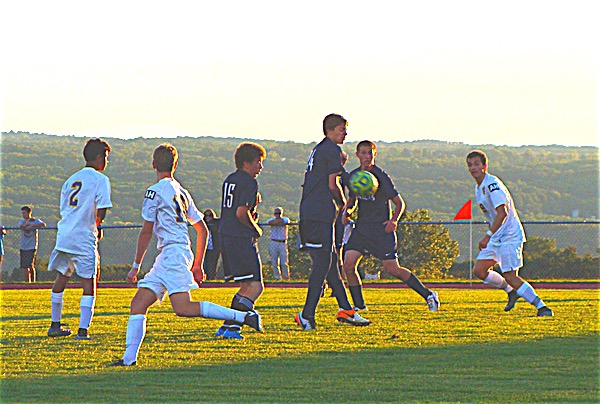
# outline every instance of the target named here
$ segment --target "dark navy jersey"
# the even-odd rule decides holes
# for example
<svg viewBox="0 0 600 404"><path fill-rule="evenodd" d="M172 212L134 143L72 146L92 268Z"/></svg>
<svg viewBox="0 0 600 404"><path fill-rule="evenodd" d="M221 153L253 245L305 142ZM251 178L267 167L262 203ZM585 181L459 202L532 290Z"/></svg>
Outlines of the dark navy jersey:
<svg viewBox="0 0 600 404"><path fill-rule="evenodd" d="M350 190L350 196L356 198L358 202L358 216L357 223L383 223L391 218L391 210L389 201L399 194L388 174L377 166L375 164L370 171L377 179L379 183L378 189L374 195L367 197L359 197ZM361 170L360 167L351 172L350 175Z"/></svg>
<svg viewBox="0 0 600 404"><path fill-rule="evenodd" d="M309 157L305 174L300 205L300 220L311 220L329 223L333 223L337 214L337 210L331 190L329 188L329 175L332 174L340 173L344 170L341 161L342 149L326 136L312 151Z"/></svg>
<svg viewBox="0 0 600 404"><path fill-rule="evenodd" d="M240 222L236 214L238 207L243 206L247 207L256 220L258 215L256 211L259 200L258 187L258 181L253 178L245 171L238 170L227 177L222 186L222 200L221 209L220 232L225 235L240 237L259 237L256 231L248 227Z"/></svg>

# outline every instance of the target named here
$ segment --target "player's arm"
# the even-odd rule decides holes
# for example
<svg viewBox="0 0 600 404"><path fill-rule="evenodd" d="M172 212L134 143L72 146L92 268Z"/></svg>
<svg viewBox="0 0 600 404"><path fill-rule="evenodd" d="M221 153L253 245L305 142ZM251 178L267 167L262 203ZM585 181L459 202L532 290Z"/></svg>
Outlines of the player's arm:
<svg viewBox="0 0 600 404"><path fill-rule="evenodd" d="M194 278L197 283L203 283L205 275L203 265L207 244L208 238L208 234L209 230L206 224L202 219L192 225L197 232L196 251L194 262L192 268L192 273L194 274Z"/></svg>
<svg viewBox="0 0 600 404"><path fill-rule="evenodd" d="M334 173L329 175L328 180L328 185L331 192L334 200L338 207L341 208L345 205L346 201L343 190L340 183L339 179L340 173Z"/></svg>
<svg viewBox="0 0 600 404"><path fill-rule="evenodd" d="M398 193L392 200L395 206L395 208L391 219L385 222L384 223L386 227L386 232L388 233L395 232L397 228L399 219L404 212L405 208L405 203L402 197Z"/></svg>
<svg viewBox="0 0 600 404"><path fill-rule="evenodd" d="M133 263L132 268L128 274L126 280L129 282L136 282L140 267L145 255L152 238L153 232L153 228L154 222L144 221L142 228L138 236L136 252L135 258Z"/></svg>
<svg viewBox="0 0 600 404"><path fill-rule="evenodd" d="M236 210L236 216L239 221L245 226L256 231L258 233L259 237L263 234L262 230L258 224L255 220L247 206L239 206Z"/></svg>
<svg viewBox="0 0 600 404"><path fill-rule="evenodd" d="M99 227L104 220L106 216L107 210L107 208L96 209L96 227L98 228L98 232L97 239L100 240L103 238L103 232L101 228L99 228Z"/></svg>
<svg viewBox="0 0 600 404"><path fill-rule="evenodd" d="M496 215L488 231L484 237L479 243L479 248L482 249L486 247L491 237L502 225L505 222L508 215L508 209L507 204L501 204L495 208Z"/></svg>
<svg viewBox="0 0 600 404"><path fill-rule="evenodd" d="M37 221L32 224L31 227L34 228L42 228L46 227L46 223L41 220L42 219L37 219Z"/></svg>

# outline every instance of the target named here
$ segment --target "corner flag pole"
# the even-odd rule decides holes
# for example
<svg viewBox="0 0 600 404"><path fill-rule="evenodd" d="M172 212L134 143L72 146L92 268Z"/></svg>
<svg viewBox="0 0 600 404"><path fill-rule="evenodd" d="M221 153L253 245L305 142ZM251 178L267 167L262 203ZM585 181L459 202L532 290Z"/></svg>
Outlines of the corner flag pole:
<svg viewBox="0 0 600 404"><path fill-rule="evenodd" d="M470 286L472 287L473 261L473 232L472 209L472 201L470 198L459 210L452 221L469 220L469 267L470 268L469 272Z"/></svg>

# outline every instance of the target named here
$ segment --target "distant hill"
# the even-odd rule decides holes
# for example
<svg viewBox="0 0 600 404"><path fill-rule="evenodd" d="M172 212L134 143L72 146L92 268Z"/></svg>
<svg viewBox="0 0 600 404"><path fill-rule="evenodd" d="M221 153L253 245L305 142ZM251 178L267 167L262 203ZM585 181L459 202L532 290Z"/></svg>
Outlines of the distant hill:
<svg viewBox="0 0 600 404"><path fill-rule="evenodd" d="M598 218L599 153L597 147L533 146L514 147L500 146L476 146L436 141L378 143L377 163L389 173L406 202L408 210L427 209L434 220L450 220L466 200L473 197L474 183L466 169L465 156L471 149L480 148L490 156L490 172L501 177L511 190L523 220L568 220L576 210L581 218ZM181 161L176 176L192 193L199 209L212 208L219 212L221 182L234 169L233 152L242 139L204 137L200 138L148 139L140 138L128 140L107 138L113 149L106 174L111 178L114 207L107 216L106 225L141 223L140 209L145 189L156 181L151 165L151 153L158 144L167 141L178 147ZM1 134L1 224L15 226L20 217L20 205L33 204L35 214L53 226L59 219L59 194L61 186L68 176L85 165L82 154L85 138L9 132ZM263 218L270 217L274 206L283 206L290 217L296 219L306 161L313 145L322 138L316 132L313 144L258 140L268 151L264 172L258 178L263 201L258 210ZM354 153L355 141L342 146L351 156L346 168L350 170L358 165ZM476 218L483 221L483 216L476 212Z"/></svg>

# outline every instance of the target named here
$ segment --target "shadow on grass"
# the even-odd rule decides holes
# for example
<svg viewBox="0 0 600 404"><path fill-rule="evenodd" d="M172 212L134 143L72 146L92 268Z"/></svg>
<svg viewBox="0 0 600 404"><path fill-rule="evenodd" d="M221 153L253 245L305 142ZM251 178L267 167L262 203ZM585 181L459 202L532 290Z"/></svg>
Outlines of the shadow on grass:
<svg viewBox="0 0 600 404"><path fill-rule="evenodd" d="M42 401L47 402L151 402L199 401L220 402L367 402L371 401L414 402L464 401L471 402L597 401L599 397L598 382L598 336L593 335L580 338L545 338L536 341L418 348L374 349L351 352L328 351L292 357L285 355L278 358L211 365L183 364L179 367L140 366L129 368L104 368L93 373L49 376L42 378L28 376L2 380L2 402Z"/></svg>

